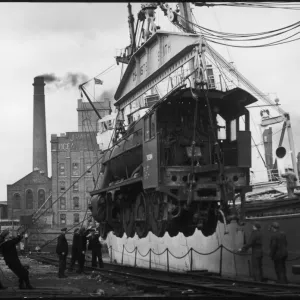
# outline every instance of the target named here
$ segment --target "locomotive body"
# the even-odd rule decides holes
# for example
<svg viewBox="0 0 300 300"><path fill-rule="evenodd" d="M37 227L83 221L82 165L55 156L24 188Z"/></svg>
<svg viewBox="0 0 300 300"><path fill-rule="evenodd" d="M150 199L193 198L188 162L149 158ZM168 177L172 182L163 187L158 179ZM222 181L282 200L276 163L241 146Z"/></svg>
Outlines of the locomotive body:
<svg viewBox="0 0 300 300"><path fill-rule="evenodd" d="M200 71L199 56L199 44L195 43L197 36L156 33L132 57L115 96L119 113L122 117L116 122L117 126L112 147L104 152L102 162L102 174L97 190L91 192L92 198L91 209L94 219L100 223L100 234L104 239L110 230L120 238L125 232L128 237L133 237L135 233L141 238L146 236L150 230L160 238L167 231L171 237L181 232L187 236L192 235L197 227L206 236L214 233L219 219L225 223L236 217L235 211L229 211L229 200L234 203L237 193L244 203L245 193L251 191L249 172L251 165L251 135L249 121L249 113L246 106L258 100L244 90L237 88L225 92L203 85L203 75ZM155 84L191 60L198 63L198 70L187 88L184 80L169 93L141 108L148 108L146 114L136 120L123 113L133 100L150 91L154 95L152 89ZM170 45L175 44L175 54L168 59L154 48L163 49L163 44ZM155 64L153 56L161 55L157 69L149 64ZM146 75L141 67L139 74L137 66L141 66L146 57ZM128 116L128 129L122 128L122 123Z"/></svg>

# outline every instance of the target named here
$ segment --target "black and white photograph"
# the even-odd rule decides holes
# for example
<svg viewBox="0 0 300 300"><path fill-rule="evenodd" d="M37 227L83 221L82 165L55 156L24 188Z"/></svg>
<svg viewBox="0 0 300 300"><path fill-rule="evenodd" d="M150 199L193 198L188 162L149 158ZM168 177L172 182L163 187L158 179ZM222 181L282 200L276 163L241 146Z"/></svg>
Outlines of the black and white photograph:
<svg viewBox="0 0 300 300"><path fill-rule="evenodd" d="M70 299L153 297L300 297L300 106L298 93L300 57L300 2L86 2L0 2L0 75L2 98L1 104L0 191L0 298L7 299L43 298Z"/></svg>

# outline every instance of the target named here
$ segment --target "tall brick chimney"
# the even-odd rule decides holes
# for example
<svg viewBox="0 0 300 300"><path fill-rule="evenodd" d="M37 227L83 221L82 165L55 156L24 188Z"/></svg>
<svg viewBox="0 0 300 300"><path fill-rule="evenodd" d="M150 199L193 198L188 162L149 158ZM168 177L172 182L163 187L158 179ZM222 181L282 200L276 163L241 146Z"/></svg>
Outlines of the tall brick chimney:
<svg viewBox="0 0 300 300"><path fill-rule="evenodd" d="M44 77L35 77L33 85L34 87L34 106L33 117L34 117L33 124L33 171L36 167L48 177L47 160L47 156L46 133L46 129L45 106L45 101L44 88L45 84L44 81Z"/></svg>

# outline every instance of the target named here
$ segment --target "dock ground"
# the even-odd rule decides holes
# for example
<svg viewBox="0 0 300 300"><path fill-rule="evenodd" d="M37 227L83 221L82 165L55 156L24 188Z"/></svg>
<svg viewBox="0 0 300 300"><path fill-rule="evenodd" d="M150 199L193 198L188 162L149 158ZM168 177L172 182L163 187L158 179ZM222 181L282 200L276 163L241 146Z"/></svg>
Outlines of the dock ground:
<svg viewBox="0 0 300 300"><path fill-rule="evenodd" d="M56 266L44 264L25 256L20 256L20 259L23 265L29 266L30 281L35 290L20 290L18 286L18 279L14 273L7 267L2 257L0 257L0 279L4 286L9 287L5 290L0 290L0 298L29 297L48 297L79 298L106 296L110 297L119 296L144 296L144 291L135 291L125 285L118 285L101 278L101 275L95 274L88 272L85 274L78 274L75 272L66 271L67 278L58 279L58 269ZM109 260L108 256L103 258L104 262ZM91 265L88 260L88 265Z"/></svg>

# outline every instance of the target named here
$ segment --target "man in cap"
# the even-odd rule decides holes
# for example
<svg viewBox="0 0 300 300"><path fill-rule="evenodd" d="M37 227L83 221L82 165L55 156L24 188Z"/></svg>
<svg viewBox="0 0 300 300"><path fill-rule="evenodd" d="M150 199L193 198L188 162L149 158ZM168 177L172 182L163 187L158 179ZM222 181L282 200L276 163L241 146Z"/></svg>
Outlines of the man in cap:
<svg viewBox="0 0 300 300"><path fill-rule="evenodd" d="M62 232L59 236L57 242L56 253L58 254L59 258L59 268L58 277L60 278L64 278L68 277L64 274L66 267L66 260L68 253L68 243L66 239L65 234L67 230L67 228L64 228L60 230Z"/></svg>
<svg viewBox="0 0 300 300"><path fill-rule="evenodd" d="M271 226L271 231L273 232L271 237L270 244L270 256L274 263L274 266L277 277L278 283L280 283L284 284L288 283L287 279L286 270L286 260L288 256L286 235L283 231L279 231L280 227L278 222L273 222Z"/></svg>
<svg viewBox="0 0 300 300"><path fill-rule="evenodd" d="M246 251L250 248L252 249L252 255L251 259L252 263L253 276L255 281L263 281L262 263L263 255L263 251L262 247L263 243L263 239L261 231L261 226L258 222L254 222L252 228L252 232L248 242L240 250L239 248L239 252Z"/></svg>
<svg viewBox="0 0 300 300"><path fill-rule="evenodd" d="M6 264L16 276L17 275L19 279L19 288L22 289L33 289L33 288L30 283L29 278L29 273L27 269L22 265L19 259L17 251L16 246L22 239L23 237L23 233L18 234L16 238L10 237L10 233L9 230L3 230L5 231L1 232L0 239L0 250L2 253L4 260ZM25 287L24 285L25 282Z"/></svg>
<svg viewBox="0 0 300 300"><path fill-rule="evenodd" d="M76 228L74 231L72 246L72 253L71 262L69 270L72 271L76 261L79 263L79 247L80 239L79 232L79 228Z"/></svg>
<svg viewBox="0 0 300 300"><path fill-rule="evenodd" d="M89 240L89 250L93 251L92 252L92 267L97 267L97 259L100 268L103 268L102 251L102 246L99 240L99 232L96 230L92 232Z"/></svg>
<svg viewBox="0 0 300 300"><path fill-rule="evenodd" d="M286 169L286 173L282 174L281 176L284 178L286 178L287 189L288 197L291 198L295 197L294 192L294 190L297 185L297 179L296 175L291 167L290 167Z"/></svg>

